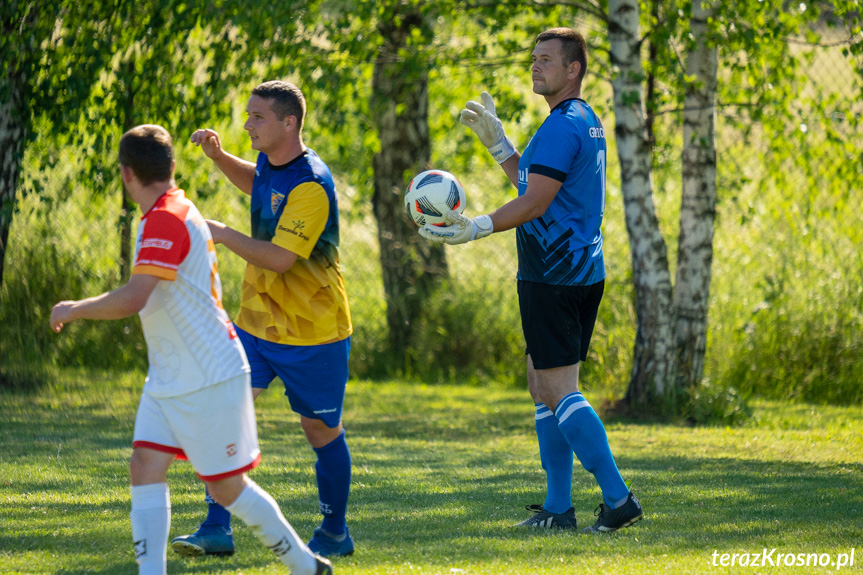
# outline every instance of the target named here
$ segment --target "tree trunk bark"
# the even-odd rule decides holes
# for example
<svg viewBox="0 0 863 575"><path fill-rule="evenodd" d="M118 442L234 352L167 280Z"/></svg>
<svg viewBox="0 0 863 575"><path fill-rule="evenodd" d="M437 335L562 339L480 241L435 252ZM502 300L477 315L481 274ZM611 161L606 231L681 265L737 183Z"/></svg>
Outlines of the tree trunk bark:
<svg viewBox="0 0 863 575"><path fill-rule="evenodd" d="M715 5L697 0L692 3L691 29L694 45L687 58L686 74L695 80L687 87L684 109L684 132L682 158L682 193L678 258L674 291L675 327L678 364L678 386L688 386L699 383L703 376L712 261L716 203L715 95L717 83L718 58L716 44L709 41L708 22L715 10Z"/></svg>
<svg viewBox="0 0 863 575"><path fill-rule="evenodd" d="M644 77L640 54L641 43L638 35L639 17L638 0L609 0L609 32L612 68L617 71L612 81L616 122L615 131L621 168L621 183L627 229L630 242L636 303L637 325L632 372L626 399L633 406L657 406L670 390L676 368L675 362L672 311L672 291L666 245L660 231L652 195L652 176L650 143L647 136L642 88Z"/></svg>
<svg viewBox="0 0 863 575"><path fill-rule="evenodd" d="M23 109L21 93L14 76L0 81L0 94L3 98L0 102L0 288L2 284L5 259L8 249L9 234L14 214L19 173L28 127L29 114Z"/></svg>
<svg viewBox="0 0 863 575"><path fill-rule="evenodd" d="M394 356L408 362L407 352L412 339L416 319L420 317L431 293L448 272L443 246L429 243L419 237L415 224L408 219L404 206L404 191L413 175L427 168L430 158L430 145L428 123L428 72L423 63L404 59L399 50L404 48L407 35L420 16L406 15L396 23L392 20L379 23L379 30L385 41L374 64L372 83L373 89L372 112L374 124L378 127L381 150L373 159L374 177L373 211L377 222L383 282L387 306L388 341Z"/></svg>
<svg viewBox="0 0 863 575"><path fill-rule="evenodd" d="M655 146L656 142L654 127L656 116L656 112L658 108L656 100L656 68L658 61L658 49L656 39L651 39L649 43L649 50L648 54L650 69L647 79L646 110L646 136L652 150ZM653 0L650 2L651 14L651 22L659 22L659 4L661 0Z"/></svg>
<svg viewBox="0 0 863 575"><path fill-rule="evenodd" d="M130 278L132 263L132 221L134 217L134 207L125 190L125 185L121 183L121 196L120 213L118 219L118 226L120 234L120 282L125 283ZM121 108L123 112L122 124L124 133L134 127L134 112L135 90L133 85L135 76L135 61L131 58L126 64L126 72L121 79L123 83L123 100Z"/></svg>

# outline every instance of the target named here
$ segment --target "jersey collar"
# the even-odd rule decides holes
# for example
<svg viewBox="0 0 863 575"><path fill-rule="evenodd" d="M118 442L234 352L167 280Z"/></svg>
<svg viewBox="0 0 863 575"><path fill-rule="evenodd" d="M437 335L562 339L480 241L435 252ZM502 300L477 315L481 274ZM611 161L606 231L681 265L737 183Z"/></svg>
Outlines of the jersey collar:
<svg viewBox="0 0 863 575"><path fill-rule="evenodd" d="M562 101L555 106L549 113L552 113L560 108L563 108L564 106L568 106L570 102L574 101L578 101L583 103L587 105L587 102L583 99L579 97L575 97L573 98L569 98Z"/></svg>

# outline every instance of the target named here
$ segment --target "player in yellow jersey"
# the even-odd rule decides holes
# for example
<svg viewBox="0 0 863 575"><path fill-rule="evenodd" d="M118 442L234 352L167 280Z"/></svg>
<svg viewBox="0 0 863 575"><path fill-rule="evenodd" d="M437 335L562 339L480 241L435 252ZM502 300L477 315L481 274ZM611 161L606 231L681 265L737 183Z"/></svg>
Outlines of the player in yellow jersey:
<svg viewBox="0 0 863 575"><path fill-rule="evenodd" d="M215 242L225 246L248 262L242 289L241 308L235 322L239 336L250 362L253 393L256 398L277 375L283 382L292 409L300 415L302 428L318 458L315 467L323 522L307 545L322 556L341 556L353 553L354 545L345 521L351 474L351 460L341 420L346 383L352 326L347 296L339 267L339 217L335 187L330 171L317 154L305 146L301 135L307 105L299 87L284 81L268 81L253 89L246 108L248 118L244 126L259 157L254 164L223 151L218 134L210 129L197 130L191 138L241 192L251 195L251 233L250 237L219 222L208 221ZM229 555L235 552L229 513L208 496L209 516L195 534L174 538L172 548L181 555Z"/></svg>

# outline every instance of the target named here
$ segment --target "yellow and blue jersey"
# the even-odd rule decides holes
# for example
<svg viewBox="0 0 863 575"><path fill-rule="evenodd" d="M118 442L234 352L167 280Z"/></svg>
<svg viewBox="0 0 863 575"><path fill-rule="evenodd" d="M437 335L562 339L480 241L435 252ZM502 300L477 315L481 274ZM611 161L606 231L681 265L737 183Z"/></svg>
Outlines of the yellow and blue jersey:
<svg viewBox="0 0 863 575"><path fill-rule="evenodd" d="M529 143L520 159L518 169L518 195L525 194L529 173L536 173L562 182L561 188L544 214L519 226L516 231L518 254L518 280L557 285L591 285L605 279L601 225L605 206L606 142L602 125L597 115L583 99L568 99L556 105Z"/></svg>
<svg viewBox="0 0 863 575"><path fill-rule="evenodd" d="M240 311L236 321L237 326L256 337L275 343L294 345L315 345L343 340L351 335L352 327L347 296L339 265L339 217L335 186L329 169L313 150L307 149L301 156L282 166L271 165L266 154L259 153L251 197L251 236L259 240L269 241L298 255L297 260L289 270L280 274L248 263L244 278Z"/></svg>

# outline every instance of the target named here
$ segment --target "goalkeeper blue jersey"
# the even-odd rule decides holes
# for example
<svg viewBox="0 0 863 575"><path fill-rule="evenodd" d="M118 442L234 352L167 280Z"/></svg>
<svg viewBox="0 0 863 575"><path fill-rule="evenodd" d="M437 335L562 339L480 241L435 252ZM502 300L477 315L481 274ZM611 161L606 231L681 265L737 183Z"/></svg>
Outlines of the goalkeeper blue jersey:
<svg viewBox="0 0 863 575"><path fill-rule="evenodd" d="M518 255L518 280L557 285L591 285L605 279L601 225L605 206L606 143L602 124L593 110L583 99L568 99L555 106L527 146L520 159L518 169L518 196L525 194L529 173L536 173L562 182L562 186L546 211L542 216L518 226L516 232Z"/></svg>

